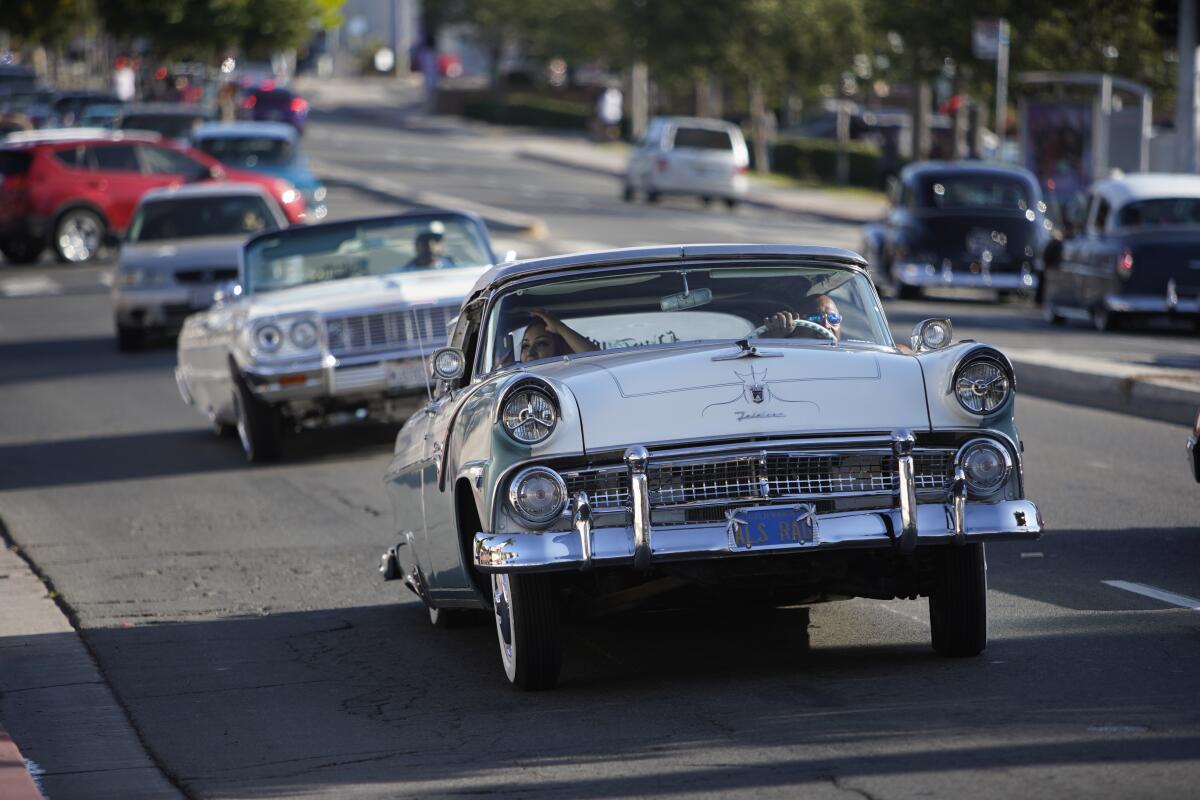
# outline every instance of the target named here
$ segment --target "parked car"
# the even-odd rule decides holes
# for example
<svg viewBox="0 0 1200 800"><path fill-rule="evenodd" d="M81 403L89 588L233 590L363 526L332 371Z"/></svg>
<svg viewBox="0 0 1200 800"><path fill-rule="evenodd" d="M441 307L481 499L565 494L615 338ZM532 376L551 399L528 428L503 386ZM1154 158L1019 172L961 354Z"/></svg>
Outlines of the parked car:
<svg viewBox="0 0 1200 800"><path fill-rule="evenodd" d="M303 194L310 219L317 222L326 216L326 188L312 172L299 150L299 135L295 128L285 123L261 122L237 122L233 123L209 123L202 125L193 132L192 139L194 146L227 166L272 175L286 179Z"/></svg>
<svg viewBox="0 0 1200 800"><path fill-rule="evenodd" d="M123 235L141 195L150 189L201 181L229 179L263 185L280 204L290 223L305 221L304 197L283 179L224 167L217 161L196 150L165 146L157 134L89 129L69 129L10 134L0 146L0 250L13 263L33 263L49 243L63 262L80 263L94 259L106 234Z"/></svg>
<svg viewBox="0 0 1200 800"><path fill-rule="evenodd" d="M303 132L309 109L308 102L302 97L287 89L279 87L274 81L265 81L258 86L245 90L240 101L240 114L243 119L257 121L270 121L286 123L292 126L299 132Z"/></svg>
<svg viewBox="0 0 1200 800"><path fill-rule="evenodd" d="M195 129L213 118L212 112L198 105L169 103L131 105L123 108L114 126L121 130L137 130L157 133L165 139L174 141L181 144L188 144Z"/></svg>
<svg viewBox="0 0 1200 800"><path fill-rule="evenodd" d="M274 199L260 185L229 182L212 182L150 190L141 197L121 247L111 292L118 348L125 351L138 348L148 333L176 334L189 314L209 307L220 285L238 281L238 261L242 245L250 235L287 228L288 220Z"/></svg>
<svg viewBox="0 0 1200 800"><path fill-rule="evenodd" d="M1043 255L1048 244L1052 227L1045 217L1046 208L1035 177L1025 169L977 162L921 162L907 166L889 186L890 209L883 220L864 227L863 246L874 280L906 300L920 297L925 288L960 287L995 290L1001 298L1018 292L1035 293Z"/></svg>
<svg viewBox="0 0 1200 800"><path fill-rule="evenodd" d="M122 106L118 104L100 103L86 106L79 114L79 121L80 127L89 128L99 128L112 129L116 127L116 123L122 112Z"/></svg>
<svg viewBox="0 0 1200 800"><path fill-rule="evenodd" d="M1198 412L1196 421L1191 434L1187 442L1187 448L1192 468L1193 475L1198 483L1200 480L1200 443L1200 412Z"/></svg>
<svg viewBox="0 0 1200 800"><path fill-rule="evenodd" d="M51 101L49 107L49 118L45 126L57 128L79 127L79 115L86 107L100 103L113 104L121 104L121 100L110 92L87 90L58 91Z"/></svg>
<svg viewBox="0 0 1200 800"><path fill-rule="evenodd" d="M437 211L325 223L259 235L246 242L241 259L239 287L208 311L188 317L179 336L177 378L181 395L219 429L236 426L247 459L256 463L279 458L285 431L368 419L402 420L428 391L424 356L443 345L462 300L476 280L495 259L483 222L471 214Z"/></svg>
<svg viewBox="0 0 1200 800"><path fill-rule="evenodd" d="M719 198L732 208L743 198L747 190L748 151L741 130L736 126L722 120L679 117L660 117L652 120L642 141L631 151L625 173L623 195L626 201L633 201L640 192L648 202L655 203L664 193L697 196L706 203Z"/></svg>
<svg viewBox="0 0 1200 800"><path fill-rule="evenodd" d="M0 111L12 114L20 114L27 118L33 128L40 128L47 124L51 116L50 104L55 95L53 89L43 88L32 88L5 92L0 89Z"/></svg>
<svg viewBox="0 0 1200 800"><path fill-rule="evenodd" d="M634 603L652 606L706 598L719 605L779 606L856 596L884 599L928 596L933 648L947 656L977 655L986 645L984 541L1037 538L1043 526L1037 507L1024 498L1020 441L1013 420L1014 370L1002 352L977 342L952 343L948 320L926 320L913 331L911 354L897 349L861 257L835 248L774 245L681 245L621 250L498 265L479 279L464 303L446 348L432 355L433 397L400 431L386 479L395 512L394 542L380 565L385 578L400 578L424 601L439 626L475 609L492 609L507 680L526 689L551 687L559 676L563 614Z"/></svg>
<svg viewBox="0 0 1200 800"><path fill-rule="evenodd" d="M1047 264L1042 304L1047 320L1055 324L1068 317L1089 321L1099 330L1109 330L1134 319L1179 320L1200 327L1200 176L1164 174L1135 174L1096 182L1088 192L1083 220L1077 219L1075 235L1062 241L1061 253L1052 255Z"/></svg>
<svg viewBox="0 0 1200 800"><path fill-rule="evenodd" d="M22 65L12 64L0 64L0 92L15 92L33 90L37 85L38 81L36 73L33 69Z"/></svg>

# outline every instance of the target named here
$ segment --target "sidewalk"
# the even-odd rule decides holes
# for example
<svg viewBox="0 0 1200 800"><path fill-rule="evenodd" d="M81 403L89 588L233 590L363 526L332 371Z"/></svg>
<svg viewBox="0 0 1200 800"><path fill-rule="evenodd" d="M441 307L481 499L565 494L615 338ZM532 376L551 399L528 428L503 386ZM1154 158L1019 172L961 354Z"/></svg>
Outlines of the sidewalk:
<svg viewBox="0 0 1200 800"><path fill-rule="evenodd" d="M37 765L39 785L49 798L177 798L181 796L150 758L130 722L75 630L48 592L46 584L29 568L0 529L0 797L4 800L34 800L40 797L26 768L31 761Z"/></svg>

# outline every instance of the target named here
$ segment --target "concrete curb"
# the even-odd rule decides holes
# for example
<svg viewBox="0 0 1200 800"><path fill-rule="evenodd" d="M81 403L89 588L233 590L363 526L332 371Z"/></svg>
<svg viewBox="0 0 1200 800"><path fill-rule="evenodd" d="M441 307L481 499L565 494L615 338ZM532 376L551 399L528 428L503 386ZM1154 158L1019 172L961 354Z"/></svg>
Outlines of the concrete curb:
<svg viewBox="0 0 1200 800"><path fill-rule="evenodd" d="M1200 388L1192 390L1134 376L1106 375L1020 359L1018 355L1012 359L1016 375L1018 392L1053 400L1123 413L1144 418L1191 427L1200 408Z"/></svg>
<svg viewBox="0 0 1200 800"><path fill-rule="evenodd" d="M538 240L548 236L548 226L541 218L443 194L414 189L394 179L376 177L351 168L339 166L320 159L308 158L312 168L328 182L345 184L351 187L380 195L395 201L427 208L465 210L476 214L491 227L497 230L521 234Z"/></svg>
<svg viewBox="0 0 1200 800"><path fill-rule="evenodd" d="M16 744L4 729L0 726L0 796L8 800L42 800L43 796L35 780L29 771L27 763Z"/></svg>
<svg viewBox="0 0 1200 800"><path fill-rule="evenodd" d="M750 194L740 200L743 205L770 210L813 217L834 223L859 225L879 220L880 214L865 214L861 215L843 214L824 209L802 207L779 202ZM517 157L531 161L601 176L619 179L623 177L623 171L529 149L523 148L516 151Z"/></svg>

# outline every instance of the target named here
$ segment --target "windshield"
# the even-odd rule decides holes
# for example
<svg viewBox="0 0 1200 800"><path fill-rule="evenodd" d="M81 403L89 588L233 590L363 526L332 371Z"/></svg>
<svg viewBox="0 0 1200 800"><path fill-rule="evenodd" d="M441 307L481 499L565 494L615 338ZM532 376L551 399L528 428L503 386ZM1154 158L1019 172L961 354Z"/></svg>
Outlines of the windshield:
<svg viewBox="0 0 1200 800"><path fill-rule="evenodd" d="M227 165L250 168L271 165L284 165L292 160L294 150L291 142L284 138L261 136L229 137L222 136L202 139L197 146L202 150Z"/></svg>
<svg viewBox="0 0 1200 800"><path fill-rule="evenodd" d="M276 221L262 198L250 195L196 197L153 201L143 204L138 210L129 228L128 241L132 243L214 236L248 235L279 228Z"/></svg>
<svg viewBox="0 0 1200 800"><path fill-rule="evenodd" d="M441 215L419 215L330 223L293 229L251 242L245 253L245 283L247 292L262 292L339 279L411 271L491 265L492 257L485 230L472 219L452 214Z"/></svg>
<svg viewBox="0 0 1200 800"><path fill-rule="evenodd" d="M1118 227L1154 227L1177 226L1193 227L1200 226L1200 198L1158 198L1133 202L1122 207L1118 215L1117 223Z"/></svg>
<svg viewBox="0 0 1200 800"><path fill-rule="evenodd" d="M486 329L484 373L507 366L582 353L711 340L759 339L777 344L784 340L831 346L855 343L894 346L876 295L867 278L853 270L834 267L735 264L605 275L558 280L512 289L493 303Z"/></svg>
<svg viewBox="0 0 1200 800"><path fill-rule="evenodd" d="M921 185L922 206L935 208L980 209L997 209L1023 212L1032 208L1034 204L1026 183L1018 178L1000 175L972 174L941 174L922 178Z"/></svg>
<svg viewBox="0 0 1200 800"><path fill-rule="evenodd" d="M173 114L130 114L123 117L120 122L120 128L127 130L142 130L158 133L166 138L177 139L183 139L189 137L193 129L204 120L202 116L196 116Z"/></svg>

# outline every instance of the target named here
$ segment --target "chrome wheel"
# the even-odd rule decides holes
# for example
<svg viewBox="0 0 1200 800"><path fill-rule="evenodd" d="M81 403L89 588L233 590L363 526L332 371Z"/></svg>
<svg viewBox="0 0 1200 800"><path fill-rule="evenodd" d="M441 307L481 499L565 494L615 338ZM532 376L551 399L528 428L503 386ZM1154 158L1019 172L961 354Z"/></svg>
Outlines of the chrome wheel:
<svg viewBox="0 0 1200 800"><path fill-rule="evenodd" d="M493 574L491 578L498 640L502 662L508 681L515 683L517 672L516 666L517 652L511 597L511 583L508 574Z"/></svg>
<svg viewBox="0 0 1200 800"><path fill-rule="evenodd" d="M104 224L96 214L83 208L67 212L60 220L56 228L55 245L59 256L65 263L82 263L93 259L99 250L104 232Z"/></svg>
<svg viewBox="0 0 1200 800"><path fill-rule="evenodd" d="M248 460L253 460L253 446L251 441L244 407L239 393L235 391L233 401L236 420L236 429L243 450Z"/></svg>

